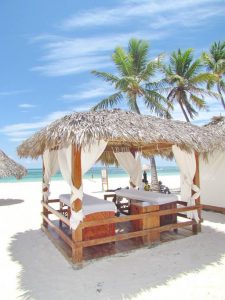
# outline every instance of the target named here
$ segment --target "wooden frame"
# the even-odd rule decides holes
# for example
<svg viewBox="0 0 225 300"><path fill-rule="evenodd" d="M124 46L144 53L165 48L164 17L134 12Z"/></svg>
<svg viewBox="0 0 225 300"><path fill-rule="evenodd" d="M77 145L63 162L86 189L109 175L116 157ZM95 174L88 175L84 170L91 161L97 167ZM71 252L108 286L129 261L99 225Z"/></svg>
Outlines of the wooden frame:
<svg viewBox="0 0 225 300"><path fill-rule="evenodd" d="M58 211L51 206L51 203L55 203L60 202L57 198L46 203L42 201L43 208L48 212L47 216L42 213L43 220L46 222L42 224L42 229L49 232L48 226L55 231L62 240L71 248L72 263L80 263L83 259L83 250L84 248L98 245L115 242L141 237L145 244L151 243L157 240L161 233L167 231L180 229L178 228L193 226L197 224L195 220L187 220L185 215L181 214L185 212L197 209L201 209L201 205L179 207L171 209L159 210L139 214L135 214L127 216L118 217L114 217L106 219L89 221L83 221L78 227L76 231L72 230L72 236L68 235L58 226L51 220L49 219L49 215L53 214L60 221L70 227L69 219L64 216L60 210ZM97 226L114 224L114 225L125 222L133 222L135 221L141 221L146 225L136 231L135 228L132 232L124 233L118 233L111 236L96 238L88 240L84 240L83 235L83 230L93 228ZM163 216L175 215L183 217L184 221L165 225L160 225L160 223L155 223L155 226L149 228L148 224L152 224L152 219L156 220Z"/></svg>
<svg viewBox="0 0 225 300"><path fill-rule="evenodd" d="M183 227L192 226L192 233L197 234L201 229L201 211L202 207L200 203L200 197L195 200L195 205L191 206L187 206L187 203L181 201L177 201L177 205L183 205L183 207L179 207L161 210L160 211L157 205L144 212L120 217L111 217L106 219L96 220L88 220L88 218L81 223L76 230L72 230L71 236L67 234L60 228L63 223L70 227L70 220L63 215L64 210L61 206L59 210L54 209L50 204L60 202L58 199L49 200L46 202L42 201L43 210L42 215L43 220L42 229L47 232L49 226L53 229L64 242L71 248L72 263L80 263L83 259L83 250L84 248L98 245L132 239L134 238L141 237L144 243L150 243L156 241L160 237L160 233L169 230L176 230ZM114 226L124 222L138 222L144 225L131 232L125 233L113 234L110 236L99 237L92 239L85 239L83 235L84 230L88 231L97 226L110 225ZM72 148L72 181L74 186L78 189L81 187L82 183L81 156L81 152L79 148L73 145ZM160 224L160 216L182 217L186 221L167 224ZM188 220L184 212L190 211L198 209L198 215L200 220L198 223L194 220ZM199 174L199 168L198 153L195 154L196 162L196 173L192 182L198 186L200 185ZM82 208L82 200L78 198L72 202L71 209L77 212ZM59 228L49 217L49 215L53 215L59 219ZM44 174L44 164L43 166L43 176Z"/></svg>

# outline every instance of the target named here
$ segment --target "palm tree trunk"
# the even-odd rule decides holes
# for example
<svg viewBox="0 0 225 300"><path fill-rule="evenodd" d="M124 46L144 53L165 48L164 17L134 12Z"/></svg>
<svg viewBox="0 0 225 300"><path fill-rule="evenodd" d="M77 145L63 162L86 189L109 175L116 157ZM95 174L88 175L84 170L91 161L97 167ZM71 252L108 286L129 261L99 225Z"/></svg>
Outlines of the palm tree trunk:
<svg viewBox="0 0 225 300"><path fill-rule="evenodd" d="M225 111L225 102L223 98L222 93L221 91L219 81L217 84L217 89L220 96L220 98L222 105Z"/></svg>
<svg viewBox="0 0 225 300"><path fill-rule="evenodd" d="M160 188L159 190L159 185L157 173L156 165L154 156L150 156L151 172L151 188L153 191L157 191L159 192Z"/></svg>
<svg viewBox="0 0 225 300"><path fill-rule="evenodd" d="M183 113L185 117L186 121L190 123L190 121L186 112L180 100L179 102L180 106Z"/></svg>
<svg viewBox="0 0 225 300"><path fill-rule="evenodd" d="M159 185L157 173L156 165L154 156L150 156L151 173L151 189L154 191L159 191ZM134 104L135 108L137 113L140 114L141 114L138 106L136 101L136 97L135 95Z"/></svg>

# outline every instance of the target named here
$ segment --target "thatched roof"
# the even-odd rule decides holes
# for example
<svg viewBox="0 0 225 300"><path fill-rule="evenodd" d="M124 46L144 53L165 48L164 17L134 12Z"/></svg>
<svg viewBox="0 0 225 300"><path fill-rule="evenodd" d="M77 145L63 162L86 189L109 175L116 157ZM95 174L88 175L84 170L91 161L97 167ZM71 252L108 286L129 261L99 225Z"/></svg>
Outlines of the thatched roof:
<svg viewBox="0 0 225 300"><path fill-rule="evenodd" d="M207 129L210 134L213 134L214 140L214 149L224 150L225 148L225 117L221 116L214 116L208 124L204 125L204 128Z"/></svg>
<svg viewBox="0 0 225 300"><path fill-rule="evenodd" d="M108 143L106 151L119 150L130 148L134 150L141 150L146 153L150 154L159 153L163 151L170 151L172 145L176 144L182 148L190 149L191 148L199 152L206 152L213 147L213 135L211 135L204 129L186 122L163 119L151 116L141 115L131 112L124 111L116 109L116 110L89 111L89 112L72 113L62 118L55 121L38 132L23 142L18 148L18 154L23 157L29 157L36 158L41 155L47 149L61 148L67 146L71 143L80 146L90 144L95 140L103 139L109 142Z"/></svg>
<svg viewBox="0 0 225 300"><path fill-rule="evenodd" d="M13 176L19 179L27 174L27 170L21 165L17 163L8 157L4 152L0 150L0 178L8 177Z"/></svg>

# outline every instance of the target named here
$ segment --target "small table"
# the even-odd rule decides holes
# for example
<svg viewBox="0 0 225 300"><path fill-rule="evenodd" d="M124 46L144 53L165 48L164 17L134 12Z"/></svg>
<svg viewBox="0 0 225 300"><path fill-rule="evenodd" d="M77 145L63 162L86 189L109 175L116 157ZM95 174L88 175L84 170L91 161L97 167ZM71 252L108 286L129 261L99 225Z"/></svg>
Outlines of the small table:
<svg viewBox="0 0 225 300"><path fill-rule="evenodd" d="M142 214L150 212L163 210L168 209L176 208L178 199L176 195L166 194L155 192L146 191L133 189L122 189L115 192L117 196L122 197L128 198L131 202L130 208L131 214ZM133 226L136 231L154 228L166 225L171 224L177 223L177 217L176 213L171 215L161 216L152 216L150 218L143 220L136 220L132 222ZM149 235L144 237L143 240L145 242L154 241L158 240L160 236L160 232L154 232Z"/></svg>

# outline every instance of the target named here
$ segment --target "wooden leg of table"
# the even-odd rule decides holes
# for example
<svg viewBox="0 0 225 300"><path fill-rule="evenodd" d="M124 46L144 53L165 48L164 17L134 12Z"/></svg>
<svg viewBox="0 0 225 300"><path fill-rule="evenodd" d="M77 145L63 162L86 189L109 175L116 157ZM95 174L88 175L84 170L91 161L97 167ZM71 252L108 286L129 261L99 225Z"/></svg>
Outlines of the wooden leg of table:
<svg viewBox="0 0 225 300"><path fill-rule="evenodd" d="M46 217L48 217L48 209L44 207L43 208L43 215ZM42 223L44 227L48 228L46 227L48 227L48 223L43 219L43 223Z"/></svg>
<svg viewBox="0 0 225 300"><path fill-rule="evenodd" d="M192 230L193 234L199 234L197 233L201 232L201 223L200 222L192 225Z"/></svg>
<svg viewBox="0 0 225 300"><path fill-rule="evenodd" d="M152 216L150 215L149 217L144 219L143 222L143 230L148 229L159 227L160 227L160 217L158 216ZM157 241L160 239L160 232L156 232L158 231L154 232L153 232L143 237L143 242L146 244ZM159 206L151 206L146 212L158 211L159 210Z"/></svg>
<svg viewBox="0 0 225 300"><path fill-rule="evenodd" d="M64 213L62 211L63 207L63 203L61 202L59 202L60 206L59 208L60 208L61 213ZM59 227L62 227L62 222L63 221L59 220Z"/></svg>
<svg viewBox="0 0 225 300"><path fill-rule="evenodd" d="M76 230L72 230L72 242L73 240L72 248L72 262L74 263L78 263L82 261L83 259L83 247L77 245L77 242L82 241L83 239L82 229L78 227Z"/></svg>

